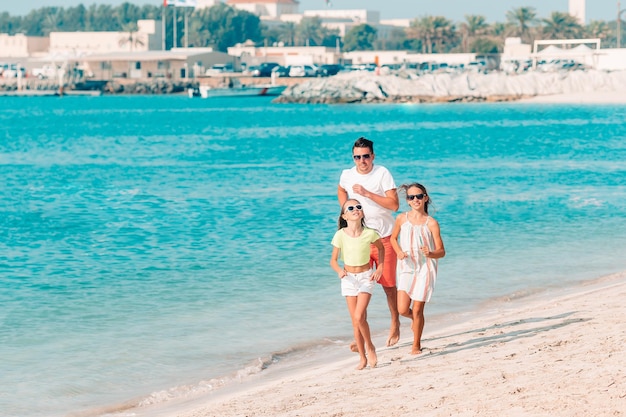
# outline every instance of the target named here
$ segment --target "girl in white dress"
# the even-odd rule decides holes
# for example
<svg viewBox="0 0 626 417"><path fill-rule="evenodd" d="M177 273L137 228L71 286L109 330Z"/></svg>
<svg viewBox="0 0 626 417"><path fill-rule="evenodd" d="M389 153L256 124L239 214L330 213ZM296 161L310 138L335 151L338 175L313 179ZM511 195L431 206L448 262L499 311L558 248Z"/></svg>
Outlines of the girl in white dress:
<svg viewBox="0 0 626 417"><path fill-rule="evenodd" d="M446 256L438 222L427 214L430 201L426 188L418 182L406 185L402 185L400 189L406 191L406 197L410 210L397 216L390 242L397 255L397 303L399 312L402 316L411 318L414 337L411 354L421 354L421 338L424 326L424 306L430 299L435 286L437 274L438 259Z"/></svg>

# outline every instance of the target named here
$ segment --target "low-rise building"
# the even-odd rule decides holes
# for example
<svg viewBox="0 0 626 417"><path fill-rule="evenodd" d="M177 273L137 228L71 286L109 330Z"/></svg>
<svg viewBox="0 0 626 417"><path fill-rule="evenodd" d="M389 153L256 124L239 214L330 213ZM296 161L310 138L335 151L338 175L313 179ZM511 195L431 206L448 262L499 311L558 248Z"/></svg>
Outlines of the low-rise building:
<svg viewBox="0 0 626 417"><path fill-rule="evenodd" d="M237 9L244 10L262 17L278 18L283 14L294 14L298 13L299 2L292 0L227 0L226 4Z"/></svg>
<svg viewBox="0 0 626 417"><path fill-rule="evenodd" d="M4 33L0 33L0 59L5 58L25 58L44 54L48 52L50 41L49 37L29 36L22 34L11 35Z"/></svg>
<svg viewBox="0 0 626 417"><path fill-rule="evenodd" d="M270 47L257 47L253 45L239 44L235 46L228 48L228 54L240 58L242 63L249 65L257 65L264 62L276 62L282 65L295 65L314 64L318 65L325 64L333 64L339 62L340 57L340 53L334 48L320 46L308 47L305 46L297 47L274 46Z"/></svg>
<svg viewBox="0 0 626 417"><path fill-rule="evenodd" d="M50 32L50 46L49 51L51 55L74 57L83 56L89 54L105 54L123 52L137 52L162 50L162 30L160 21L152 20L138 20L137 25L138 30L135 32L111 32L107 31L95 32Z"/></svg>
<svg viewBox="0 0 626 417"><path fill-rule="evenodd" d="M81 66L84 72L91 78L100 80L121 79L129 79L142 80L160 78L171 80L183 80L203 76L206 70L216 64L232 62L234 58L225 53L214 51L210 48L177 48L167 51L124 52L101 54L95 54L73 59L74 64Z"/></svg>

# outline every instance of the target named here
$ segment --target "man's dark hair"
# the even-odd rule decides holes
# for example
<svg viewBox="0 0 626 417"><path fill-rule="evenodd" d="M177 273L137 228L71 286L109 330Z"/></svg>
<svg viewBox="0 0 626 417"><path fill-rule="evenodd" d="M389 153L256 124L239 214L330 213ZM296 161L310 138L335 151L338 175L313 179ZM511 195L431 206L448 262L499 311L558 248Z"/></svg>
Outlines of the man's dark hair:
<svg viewBox="0 0 626 417"><path fill-rule="evenodd" d="M374 146L373 142L364 137L359 137L355 142L353 146L353 150L358 147L359 148L369 148L372 153L374 153Z"/></svg>

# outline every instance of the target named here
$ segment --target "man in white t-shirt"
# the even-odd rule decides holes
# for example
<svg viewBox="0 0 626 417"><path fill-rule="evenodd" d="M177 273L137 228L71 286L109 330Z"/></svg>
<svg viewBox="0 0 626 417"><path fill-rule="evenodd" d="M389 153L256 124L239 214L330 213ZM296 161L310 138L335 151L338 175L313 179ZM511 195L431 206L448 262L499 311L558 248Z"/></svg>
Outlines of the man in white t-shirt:
<svg viewBox="0 0 626 417"><path fill-rule="evenodd" d="M353 158L355 163L354 167L342 171L338 188L338 199L341 207L347 199L356 199L362 204L366 226L377 231L382 238L385 251L382 276L378 282L383 286L391 315L391 324L387 346L395 345L399 341L400 324L397 306L396 275L396 255L389 241L394 224L393 213L399 209L399 202L393 177L385 167L374 164L375 155L372 141L362 137L353 144ZM370 264L378 264L378 251L372 244Z"/></svg>

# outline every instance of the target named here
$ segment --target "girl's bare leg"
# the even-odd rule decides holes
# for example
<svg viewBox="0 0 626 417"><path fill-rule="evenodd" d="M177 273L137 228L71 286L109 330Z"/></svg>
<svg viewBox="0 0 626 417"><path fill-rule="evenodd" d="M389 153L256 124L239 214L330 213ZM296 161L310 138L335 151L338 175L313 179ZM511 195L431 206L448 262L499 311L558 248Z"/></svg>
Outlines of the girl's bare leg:
<svg viewBox="0 0 626 417"><path fill-rule="evenodd" d="M421 353L421 339L424 326L424 316L423 312L425 303L420 301L414 301L412 310L413 314L413 319L412 328L414 335L414 339L412 347L411 354L417 355Z"/></svg>
<svg viewBox="0 0 626 417"><path fill-rule="evenodd" d="M356 346L356 350L359 354L360 358L360 362L356 369L359 370L364 369L367 365L367 357L365 351L365 344L363 336L360 330L360 321L362 318L362 312L358 312L358 297L352 296L347 296L346 300L353 326L354 342Z"/></svg>
<svg viewBox="0 0 626 417"><path fill-rule="evenodd" d="M411 309L411 300L409 296L405 291L399 290L397 293L397 299L398 311L401 316L413 319L413 313Z"/></svg>
<svg viewBox="0 0 626 417"><path fill-rule="evenodd" d="M371 294L367 293L358 293L355 313L355 318L358 324L360 333L363 340L364 348L367 353L366 364L369 364L372 368L377 366L377 357L376 350L371 339L370 329L367 320L367 307L371 298Z"/></svg>

